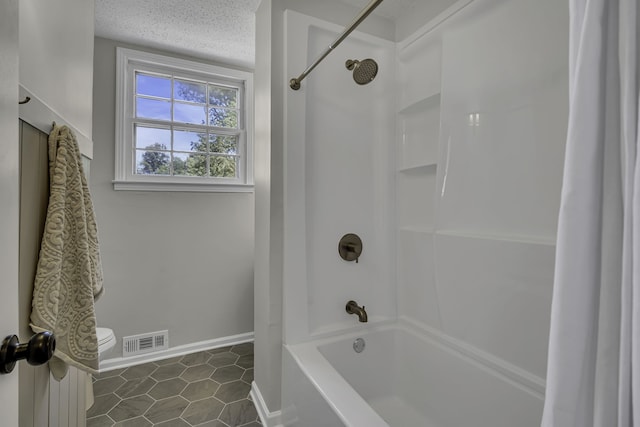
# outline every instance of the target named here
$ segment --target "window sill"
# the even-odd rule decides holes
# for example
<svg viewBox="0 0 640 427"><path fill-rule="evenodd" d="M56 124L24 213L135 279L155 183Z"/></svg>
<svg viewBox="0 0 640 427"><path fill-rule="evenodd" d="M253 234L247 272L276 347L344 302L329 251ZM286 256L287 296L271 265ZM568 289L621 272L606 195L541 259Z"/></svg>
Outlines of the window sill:
<svg viewBox="0 0 640 427"><path fill-rule="evenodd" d="M235 183L231 184L201 183L201 184L189 182L190 183L168 182L154 182L120 181L114 180L113 183L115 191L145 191L168 192L210 192L233 193L252 193L255 187L251 184L239 184Z"/></svg>

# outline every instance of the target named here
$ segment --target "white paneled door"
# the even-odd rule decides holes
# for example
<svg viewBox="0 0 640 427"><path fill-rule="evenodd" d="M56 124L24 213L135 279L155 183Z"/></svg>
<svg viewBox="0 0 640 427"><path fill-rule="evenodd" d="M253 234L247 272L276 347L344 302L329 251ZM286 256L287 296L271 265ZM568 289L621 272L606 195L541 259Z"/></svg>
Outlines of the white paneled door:
<svg viewBox="0 0 640 427"><path fill-rule="evenodd" d="M3 0L0 4L0 180L0 339L18 332L18 240L19 218L19 151L18 128L18 0ZM16 368L12 374L0 375L0 425L8 427L18 427L18 373Z"/></svg>

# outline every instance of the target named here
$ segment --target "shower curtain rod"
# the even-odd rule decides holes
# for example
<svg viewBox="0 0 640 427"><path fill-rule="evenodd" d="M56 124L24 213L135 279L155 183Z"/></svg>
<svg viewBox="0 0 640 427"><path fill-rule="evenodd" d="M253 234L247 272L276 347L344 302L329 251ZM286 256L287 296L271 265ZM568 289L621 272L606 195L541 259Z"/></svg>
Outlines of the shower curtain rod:
<svg viewBox="0 0 640 427"><path fill-rule="evenodd" d="M327 48L316 60L313 64L303 71L301 75L296 78L292 78L289 83L291 89L296 90L300 89L301 85L300 84L303 79L335 48L362 22L368 17L368 15L384 0L372 0L353 21L351 25L347 27L339 37L331 44Z"/></svg>

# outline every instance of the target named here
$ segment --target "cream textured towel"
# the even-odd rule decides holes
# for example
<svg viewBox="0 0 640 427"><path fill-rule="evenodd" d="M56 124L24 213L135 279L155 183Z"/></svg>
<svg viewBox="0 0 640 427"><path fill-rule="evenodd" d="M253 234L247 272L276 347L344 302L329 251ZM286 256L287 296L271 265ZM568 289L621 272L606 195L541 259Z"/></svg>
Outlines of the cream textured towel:
<svg viewBox="0 0 640 427"><path fill-rule="evenodd" d="M102 293L102 271L97 238L97 229L92 204L76 138L72 131L66 126L57 127L54 122L48 141L49 153L50 197L35 280L32 304L31 327L35 332L52 331L56 338L56 349L49 365L54 378L60 380L67 374L68 364L88 372L96 374L99 365L94 302Z"/></svg>

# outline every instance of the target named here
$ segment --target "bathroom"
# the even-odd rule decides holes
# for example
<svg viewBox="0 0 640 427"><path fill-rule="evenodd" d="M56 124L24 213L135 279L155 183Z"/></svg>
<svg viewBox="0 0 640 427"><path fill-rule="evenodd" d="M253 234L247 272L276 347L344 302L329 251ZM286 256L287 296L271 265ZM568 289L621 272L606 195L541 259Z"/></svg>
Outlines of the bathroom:
<svg viewBox="0 0 640 427"><path fill-rule="evenodd" d="M570 299L553 285L572 271L554 265L571 253L571 222L564 216L568 232L558 233L563 186L581 171L564 168L566 143L574 115L590 113L570 105L576 60L570 24L582 13L597 22L597 12L559 1L504 0L414 1L387 0L293 89L289 85L336 39L368 2L358 0L326 1L261 0L255 11L255 64L234 67L252 71L254 98L253 190L224 193L114 191L116 47L139 47L98 36L93 44L93 103L85 134L92 136L90 183L100 229L106 293L96 305L98 323L112 328L118 338L168 330L169 348L158 353L167 356L254 341L255 375L250 394L262 424L270 426L516 426L539 426L545 412L546 425L611 425L551 420L554 402L544 402L551 379L554 399L563 389L562 347L599 346L587 339L611 324L592 325L582 344L555 332L551 319L566 328L561 302ZM360 86L345 62L375 60L378 73ZM114 370L129 362L117 345L104 366ZM624 9L638 15L628 0L620 0L608 19ZM23 65L21 54L20 84L33 89ZM623 192L608 180L604 182L611 198ZM339 243L343 236L356 234L361 244ZM578 396L580 408L599 406ZM37 59L28 58L24 66L39 66ZM358 258L342 259L339 248ZM617 152L606 151L609 167ZM164 53L160 47L149 46L150 53ZM137 363L150 360L149 354L133 360ZM591 278L601 274L591 265Z"/></svg>

